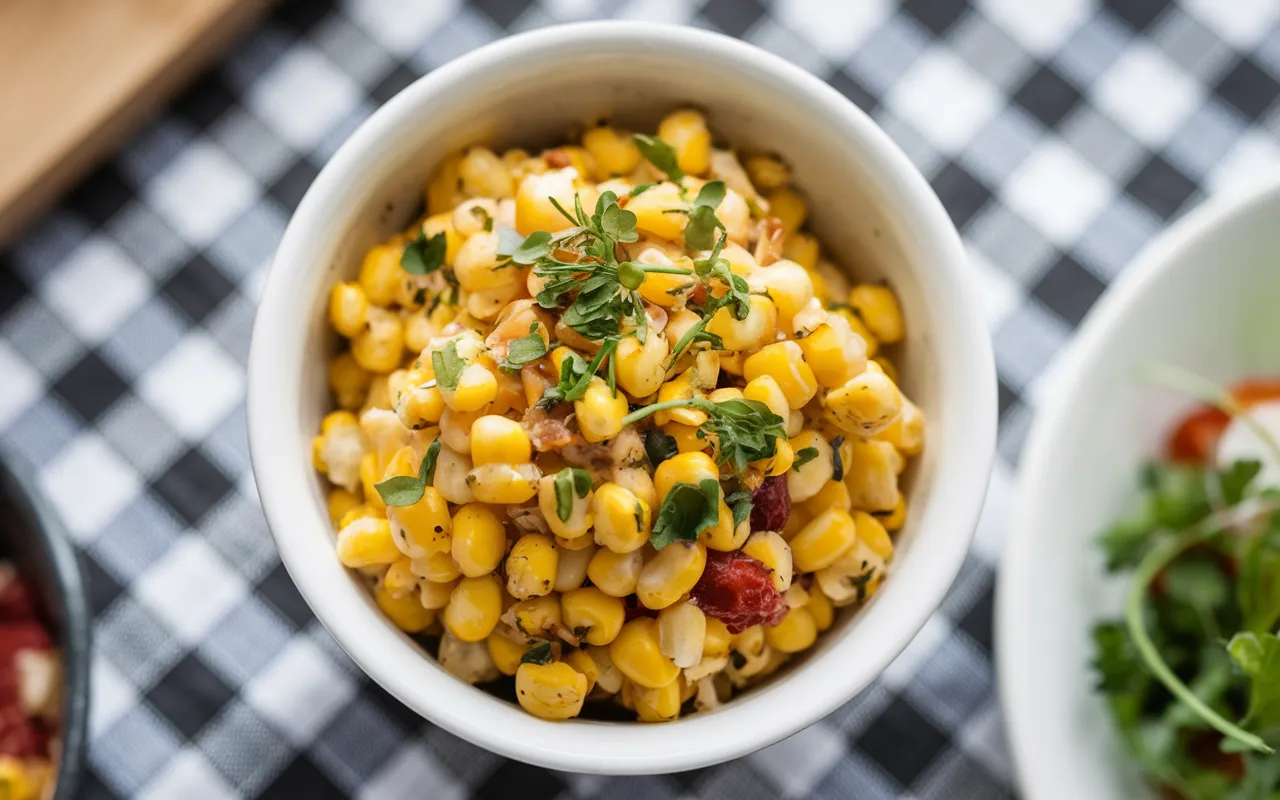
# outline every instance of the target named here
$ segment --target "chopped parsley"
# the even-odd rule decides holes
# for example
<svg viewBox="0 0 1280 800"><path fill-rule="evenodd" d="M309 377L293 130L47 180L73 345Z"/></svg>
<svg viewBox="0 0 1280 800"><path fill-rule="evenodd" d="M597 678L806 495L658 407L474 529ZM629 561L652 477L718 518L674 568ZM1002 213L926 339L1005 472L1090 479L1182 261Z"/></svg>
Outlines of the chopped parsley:
<svg viewBox="0 0 1280 800"><path fill-rule="evenodd" d="M719 517L720 486L717 480L708 478L695 485L678 481L669 491L662 503L652 529L650 541L655 550L660 550L677 541L696 541L700 533L716 525Z"/></svg>
<svg viewBox="0 0 1280 800"><path fill-rule="evenodd" d="M416 275L424 275L439 270L443 264L447 246L446 233L439 233L429 238L420 230L416 239L407 244L401 256L400 264L406 272Z"/></svg>

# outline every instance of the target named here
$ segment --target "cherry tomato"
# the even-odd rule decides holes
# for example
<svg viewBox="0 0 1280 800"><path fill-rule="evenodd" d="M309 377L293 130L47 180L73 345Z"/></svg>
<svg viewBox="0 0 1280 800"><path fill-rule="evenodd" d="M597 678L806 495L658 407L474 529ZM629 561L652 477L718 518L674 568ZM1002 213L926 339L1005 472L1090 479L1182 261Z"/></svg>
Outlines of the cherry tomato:
<svg viewBox="0 0 1280 800"><path fill-rule="evenodd" d="M1218 442L1230 422L1230 416L1217 408L1202 406L1186 416L1174 430L1166 444L1165 453L1170 460L1183 463L1204 464L1211 462ZM1261 377L1242 380L1231 387L1231 393L1241 407L1246 410L1261 403L1280 401L1280 377Z"/></svg>

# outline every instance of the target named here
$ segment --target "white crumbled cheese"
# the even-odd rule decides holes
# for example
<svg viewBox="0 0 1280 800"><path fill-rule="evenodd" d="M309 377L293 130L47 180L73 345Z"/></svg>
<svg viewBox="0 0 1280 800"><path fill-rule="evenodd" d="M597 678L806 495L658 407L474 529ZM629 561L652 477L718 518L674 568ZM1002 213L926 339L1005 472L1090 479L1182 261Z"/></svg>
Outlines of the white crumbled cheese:
<svg viewBox="0 0 1280 800"><path fill-rule="evenodd" d="M353 425L342 425L330 431L324 438L322 457L329 470L328 474L331 482L355 493L359 491L360 483L360 464L364 451L364 439L360 427Z"/></svg>
<svg viewBox="0 0 1280 800"><path fill-rule="evenodd" d="M62 669L60 659L55 651L47 650L21 649L14 654L14 665L17 676L19 709L28 717L39 717L49 722L57 722L60 708L59 688L62 682Z"/></svg>

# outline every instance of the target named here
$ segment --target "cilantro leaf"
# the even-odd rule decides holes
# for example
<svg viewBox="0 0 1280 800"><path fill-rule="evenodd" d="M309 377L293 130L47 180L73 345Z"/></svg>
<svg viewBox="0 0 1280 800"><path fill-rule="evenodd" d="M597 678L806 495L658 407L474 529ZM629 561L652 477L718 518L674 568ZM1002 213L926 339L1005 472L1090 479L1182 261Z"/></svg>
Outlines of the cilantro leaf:
<svg viewBox="0 0 1280 800"><path fill-rule="evenodd" d="M1252 633L1237 633L1228 643L1227 648L1234 662L1250 679L1249 704L1245 722L1256 729L1269 729L1280 725L1280 639L1273 633L1256 634Z"/></svg>
<svg viewBox="0 0 1280 800"><path fill-rule="evenodd" d="M442 232L429 238L420 230L416 239L406 245L401 257L400 264L406 272L416 275L424 275L438 270L443 264L447 246L446 234Z"/></svg>
<svg viewBox="0 0 1280 800"><path fill-rule="evenodd" d="M673 181L678 182L685 176L678 164L677 156L674 149L664 141L656 137L638 133L633 135L633 140L644 158L664 173Z"/></svg>
<svg viewBox="0 0 1280 800"><path fill-rule="evenodd" d="M547 353L547 345L537 332L538 324L533 322L530 326L528 335L515 339L508 343L506 358L500 360L499 365L508 369L517 370L525 364L536 361Z"/></svg>
<svg viewBox="0 0 1280 800"><path fill-rule="evenodd" d="M655 468L664 461L677 455L679 451L675 438L656 428L652 428L645 433L645 451L651 466Z"/></svg>
<svg viewBox="0 0 1280 800"><path fill-rule="evenodd" d="M375 488L385 505L397 507L410 506L420 501L425 492L425 485L417 476L395 476L375 484Z"/></svg>
<svg viewBox="0 0 1280 800"><path fill-rule="evenodd" d="M585 498L591 487L591 481L589 473L584 470L575 468L564 468L555 475L553 482L557 515L562 522L567 522L572 514L575 494L578 498Z"/></svg>
<svg viewBox="0 0 1280 800"><path fill-rule="evenodd" d="M791 469L794 471L798 471L805 465L819 456L819 450L813 446L803 448L795 452L795 457Z"/></svg>
<svg viewBox="0 0 1280 800"><path fill-rule="evenodd" d="M434 476L437 462L441 447L441 440L436 437L428 447L420 464L419 471L419 479L425 486L434 486Z"/></svg>
<svg viewBox="0 0 1280 800"><path fill-rule="evenodd" d="M475 205L470 208L470 212L477 221L482 224L484 232L492 232L494 224L493 218L486 209L479 205Z"/></svg>
<svg viewBox="0 0 1280 800"><path fill-rule="evenodd" d="M544 231L534 231L511 252L511 259L515 264L528 265L535 264L538 260L549 255L552 251L550 234Z"/></svg>
<svg viewBox="0 0 1280 800"><path fill-rule="evenodd" d="M750 462L771 458L776 454L776 443L779 438L785 438L785 422L763 403L755 400L735 399L710 404L715 409L708 412L708 420L704 427L705 432L716 435L719 442L719 460L721 464L730 464L734 473L744 471Z"/></svg>
<svg viewBox="0 0 1280 800"><path fill-rule="evenodd" d="M550 642L543 641L529 649L521 656L520 661L521 664L527 663L539 665L545 665L551 663L553 659Z"/></svg>
<svg viewBox="0 0 1280 800"><path fill-rule="evenodd" d="M679 481L671 488L664 499L654 523L649 541L657 551L676 541L696 541L701 532L715 526L719 518L720 486L715 479L708 478L701 481L697 486Z"/></svg>
<svg viewBox="0 0 1280 800"><path fill-rule="evenodd" d="M460 377L467 364L458 356L456 340L450 340L443 349L432 353L432 363L436 381L441 387L452 390L457 388Z"/></svg>

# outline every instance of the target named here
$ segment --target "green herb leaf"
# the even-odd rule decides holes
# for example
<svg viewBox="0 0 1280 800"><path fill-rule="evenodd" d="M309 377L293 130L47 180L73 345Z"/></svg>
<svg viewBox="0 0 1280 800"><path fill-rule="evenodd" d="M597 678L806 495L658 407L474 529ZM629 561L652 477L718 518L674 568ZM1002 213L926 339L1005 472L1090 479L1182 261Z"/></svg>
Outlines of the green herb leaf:
<svg viewBox="0 0 1280 800"><path fill-rule="evenodd" d="M750 518L754 505L751 499L752 493L748 491L738 491L726 497L725 501L732 511L734 530Z"/></svg>
<svg viewBox="0 0 1280 800"><path fill-rule="evenodd" d="M432 363L434 372L438 385L451 390L456 389L462 373L466 365L457 352L456 340L450 340L443 349L432 353Z"/></svg>
<svg viewBox="0 0 1280 800"><path fill-rule="evenodd" d="M866 600L868 588L869 584L876 574L876 567L872 566L866 571L858 575L847 578L848 583L857 590L857 601L860 603Z"/></svg>
<svg viewBox="0 0 1280 800"><path fill-rule="evenodd" d="M643 193L658 184L654 182L647 182L636 185L628 193L628 197L635 197Z"/></svg>
<svg viewBox="0 0 1280 800"><path fill-rule="evenodd" d="M550 643L544 641L527 650L521 657L520 663L527 663L539 665L545 665L551 663L553 659Z"/></svg>
<svg viewBox="0 0 1280 800"><path fill-rule="evenodd" d="M423 232L419 231L417 238L408 244L403 251L400 262L403 269L410 274L422 275L437 271L443 264L447 246L447 241L445 233L438 233L428 239Z"/></svg>
<svg viewBox="0 0 1280 800"><path fill-rule="evenodd" d="M845 440L845 436L838 436L831 440L833 468L833 480L838 481L843 480L844 474L844 466L840 452L841 446Z"/></svg>
<svg viewBox="0 0 1280 800"><path fill-rule="evenodd" d="M549 255L552 251L551 242L551 234L544 231L536 231L517 243L510 236L503 241L503 235L500 231L499 255L509 255L513 263L524 265L533 265L540 259ZM510 247L510 253L504 252L506 247Z"/></svg>
<svg viewBox="0 0 1280 800"><path fill-rule="evenodd" d="M682 180L684 174L678 165L677 157L674 149L664 141L656 137L638 133L633 135L633 139L643 157L664 173L673 181L678 182Z"/></svg>
<svg viewBox="0 0 1280 800"><path fill-rule="evenodd" d="M434 486L434 476L437 462L441 447L441 439L435 438L428 447L420 464L419 471L419 479L424 486Z"/></svg>
<svg viewBox="0 0 1280 800"><path fill-rule="evenodd" d="M581 399L600 365L616 348L619 340L615 337L605 341L596 355L589 364L580 356L575 353L570 355L561 363L559 380L556 386L547 390L539 402L540 407L548 408L559 402L571 402Z"/></svg>
<svg viewBox="0 0 1280 800"><path fill-rule="evenodd" d="M488 213L486 209L479 205L471 206L470 212L475 219L482 224L484 231L488 232L492 232L494 224L493 217Z"/></svg>
<svg viewBox="0 0 1280 800"><path fill-rule="evenodd" d="M397 507L410 506L418 502L423 496L425 492L425 484L420 478L413 476L396 476L375 484L375 488L386 505Z"/></svg>
<svg viewBox="0 0 1280 800"><path fill-rule="evenodd" d="M651 466L655 469L662 462L680 453L675 438L656 428L652 428L645 432L645 451Z"/></svg>
<svg viewBox="0 0 1280 800"><path fill-rule="evenodd" d="M584 470L575 468L564 468L556 474L553 480L553 485L556 501L557 515L562 522L567 522L572 514L575 494L580 498L585 498L590 490L591 486L590 474Z"/></svg>
<svg viewBox="0 0 1280 800"><path fill-rule="evenodd" d="M696 541L701 532L718 524L719 514L720 488L718 481L709 478L703 480L697 485L681 482L676 483L667 494L660 508L651 533L650 542L657 551L676 541Z"/></svg>
<svg viewBox="0 0 1280 800"><path fill-rule="evenodd" d="M623 418L624 427L660 411L681 407L691 407L705 412L709 416L699 436L714 435L718 440L719 464L730 465L733 472L741 472L750 462L770 458L776 454L776 443L779 438L785 438L785 425L781 417L776 415L762 402L744 399L713 402L699 397L690 397L653 404L630 413Z"/></svg>
<svg viewBox="0 0 1280 800"><path fill-rule="evenodd" d="M1249 705L1246 720L1249 725L1257 729L1269 729L1280 725L1280 639L1274 634L1237 633L1229 642L1227 649L1237 666L1250 678Z"/></svg>
<svg viewBox="0 0 1280 800"><path fill-rule="evenodd" d="M724 182L720 180L712 180L705 183L700 190L693 204L694 208L698 208L705 207L713 209L717 208L725 196L726 191Z"/></svg>
<svg viewBox="0 0 1280 800"><path fill-rule="evenodd" d="M819 450L815 447L804 447L795 453L795 457L791 469L798 472L805 465L819 456Z"/></svg>
<svg viewBox="0 0 1280 800"><path fill-rule="evenodd" d="M500 366L508 369L517 370L526 364L536 361L547 353L547 347L541 336L537 332L538 324L533 322L530 326L530 333L526 336L515 339L508 343L507 356L499 362Z"/></svg>

